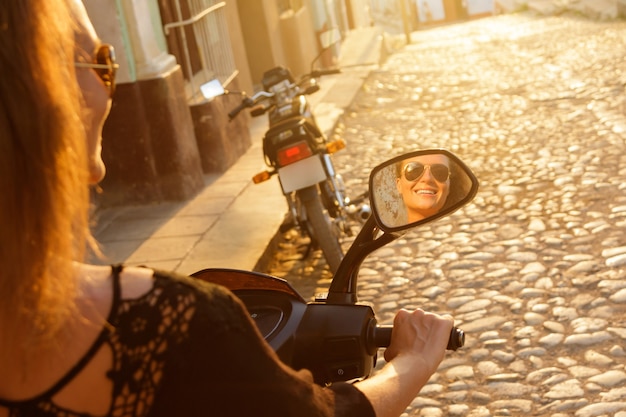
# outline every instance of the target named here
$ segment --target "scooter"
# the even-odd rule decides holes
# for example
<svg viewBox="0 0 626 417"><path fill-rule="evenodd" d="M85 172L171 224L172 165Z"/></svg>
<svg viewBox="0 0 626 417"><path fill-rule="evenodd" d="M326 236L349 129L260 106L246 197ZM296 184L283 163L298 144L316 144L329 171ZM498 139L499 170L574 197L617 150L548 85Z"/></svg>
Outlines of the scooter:
<svg viewBox="0 0 626 417"><path fill-rule="evenodd" d="M228 288L243 301L262 335L285 363L296 369L306 368L311 371L317 384L327 384L338 381L350 381L368 377L374 369L378 349L389 346L393 326L379 325L371 305L357 301L357 284L360 266L369 254L395 240L411 229L450 214L471 201L477 192L478 182L471 170L455 155L443 148L417 151L398 156L375 167L369 177L370 199L373 215L368 218L341 262L326 294L317 295L314 301L308 302L285 280L261 273L229 269L204 269L191 275L197 278L222 285ZM404 175L408 181L417 181L428 169L435 178L447 181L448 194L444 205L436 213L411 223L407 221L406 205L398 190L399 175ZM448 170L435 165L411 164L411 172L402 173L399 169L406 160L416 161L434 157L448 161ZM455 350L463 346L465 341L464 331L454 327L449 338L448 349Z"/></svg>

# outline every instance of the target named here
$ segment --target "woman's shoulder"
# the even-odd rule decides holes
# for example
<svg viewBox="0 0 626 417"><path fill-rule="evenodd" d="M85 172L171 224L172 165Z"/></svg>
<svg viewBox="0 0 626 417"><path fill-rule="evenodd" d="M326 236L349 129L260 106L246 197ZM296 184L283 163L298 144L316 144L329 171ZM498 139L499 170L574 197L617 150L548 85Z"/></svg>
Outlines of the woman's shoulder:
<svg viewBox="0 0 626 417"><path fill-rule="evenodd" d="M176 273L176 272L153 269L154 284L155 288L160 291L163 297L180 304L192 304L195 311L199 312L200 319L204 321L218 322L222 323L232 321L234 317L239 316L244 310L242 303L232 292L223 286L202 280L197 278Z"/></svg>
<svg viewBox="0 0 626 417"><path fill-rule="evenodd" d="M128 316L153 314L159 316L158 312L168 315L172 314L189 319L193 317L194 322L201 322L206 325L241 324L246 311L239 299L225 287L175 272L138 266L115 265L111 266L80 265L82 293L96 304L103 317L109 317L109 322L113 324L119 322Z"/></svg>
<svg viewBox="0 0 626 417"><path fill-rule="evenodd" d="M224 287L174 272L148 268L126 267L121 271L119 279L122 292L117 316L111 321L120 323L131 322L128 317L149 317L160 322L169 323L167 332L184 332L184 338L196 340L221 334L228 331L242 330L249 324L246 312L240 300Z"/></svg>
<svg viewBox="0 0 626 417"><path fill-rule="evenodd" d="M209 297L221 296L225 295L230 296L230 292L224 287L173 271L143 267L124 267L121 273L120 281L125 288L128 296L122 298L131 298L142 290L151 289L158 289L162 291L180 293L193 293L202 298Z"/></svg>
<svg viewBox="0 0 626 417"><path fill-rule="evenodd" d="M91 292L98 292L99 289L108 288L119 284L121 299L138 299L156 288L185 288L189 291L212 292L220 292L221 288L213 284L185 275L176 272L141 266L109 265L96 265L78 264L81 286Z"/></svg>
<svg viewBox="0 0 626 417"><path fill-rule="evenodd" d="M189 300L209 299L214 303L220 304L220 300L223 302L232 303L233 295L224 287L175 272L140 266L131 266L115 265L111 266L78 264L77 268L79 272L81 292L92 300L100 300L105 303L117 294L118 302L124 302L143 299L147 297L174 298Z"/></svg>

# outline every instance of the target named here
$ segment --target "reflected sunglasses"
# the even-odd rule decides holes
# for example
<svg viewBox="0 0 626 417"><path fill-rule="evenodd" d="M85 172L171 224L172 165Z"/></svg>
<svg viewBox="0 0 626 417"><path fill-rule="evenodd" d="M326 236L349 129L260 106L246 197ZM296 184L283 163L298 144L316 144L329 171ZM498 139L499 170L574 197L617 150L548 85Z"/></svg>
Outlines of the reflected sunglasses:
<svg viewBox="0 0 626 417"><path fill-rule="evenodd" d="M443 182L447 181L450 175L450 170L446 165L440 164L425 165L417 162L409 162L403 169L403 173L404 177L407 181L412 182L418 180L424 173L427 167L429 169L431 174L437 182Z"/></svg>
<svg viewBox="0 0 626 417"><path fill-rule="evenodd" d="M96 49L92 63L84 62L75 62L75 67L82 68L90 68L94 70L98 76L109 90L109 96L112 97L115 90L115 78L116 72L119 66L116 62L114 49L112 45L106 44L102 44Z"/></svg>

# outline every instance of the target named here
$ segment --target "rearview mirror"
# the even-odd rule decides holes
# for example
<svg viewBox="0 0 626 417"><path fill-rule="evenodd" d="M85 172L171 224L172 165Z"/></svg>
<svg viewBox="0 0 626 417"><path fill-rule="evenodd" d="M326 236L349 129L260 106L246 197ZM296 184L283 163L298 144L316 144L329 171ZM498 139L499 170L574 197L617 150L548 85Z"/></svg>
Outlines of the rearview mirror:
<svg viewBox="0 0 626 417"><path fill-rule="evenodd" d="M200 86L201 92L206 99L211 99L221 95L225 94L225 90L222 85L220 81L216 79L214 79Z"/></svg>
<svg viewBox="0 0 626 417"><path fill-rule="evenodd" d="M408 153L394 158L374 168L370 177L370 193L373 213L378 227L387 232L394 232L404 230L439 218L455 211L472 200L478 190L478 181L470 169L455 155L445 149L429 149Z"/></svg>

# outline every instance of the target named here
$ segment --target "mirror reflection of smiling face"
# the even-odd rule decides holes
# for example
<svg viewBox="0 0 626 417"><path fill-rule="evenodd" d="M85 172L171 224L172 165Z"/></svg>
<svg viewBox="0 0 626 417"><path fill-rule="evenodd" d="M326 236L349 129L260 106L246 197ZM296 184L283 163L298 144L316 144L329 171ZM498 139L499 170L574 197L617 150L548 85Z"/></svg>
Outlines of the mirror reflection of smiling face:
<svg viewBox="0 0 626 417"><path fill-rule="evenodd" d="M410 223L424 219L434 215L443 207L450 191L450 162L447 156L442 154L435 154L431 155L423 155L404 160L397 165L396 186L402 198L407 211L408 221Z"/></svg>

